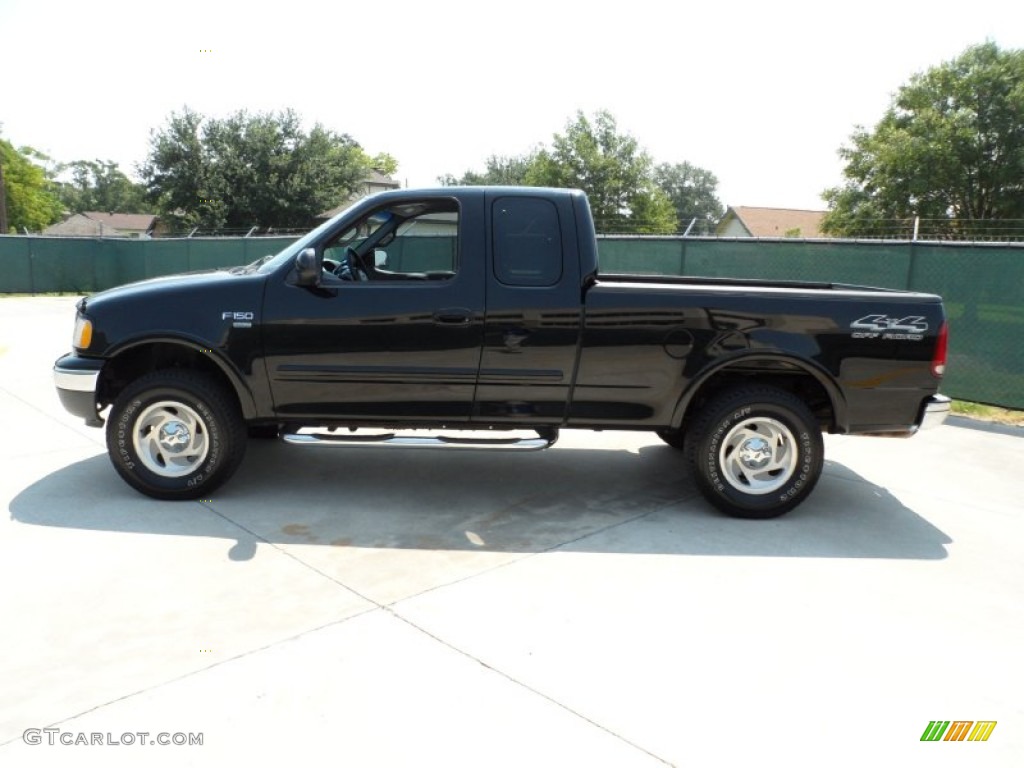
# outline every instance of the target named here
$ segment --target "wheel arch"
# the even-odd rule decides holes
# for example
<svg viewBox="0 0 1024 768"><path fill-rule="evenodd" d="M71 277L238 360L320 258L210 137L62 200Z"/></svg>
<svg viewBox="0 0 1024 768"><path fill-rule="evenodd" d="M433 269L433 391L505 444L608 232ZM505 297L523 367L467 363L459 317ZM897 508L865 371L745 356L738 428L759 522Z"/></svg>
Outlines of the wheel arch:
<svg viewBox="0 0 1024 768"><path fill-rule="evenodd" d="M673 412L672 425L673 429L684 429L695 408L729 388L756 383L769 385L791 393L803 400L815 415L824 431L842 431L846 422L846 400L839 385L829 373L812 362L781 354L754 353L741 355L724 360L709 368L691 382L682 394Z"/></svg>
<svg viewBox="0 0 1024 768"><path fill-rule="evenodd" d="M204 372L223 384L233 396L239 407L244 419L256 418L255 397L234 366L215 349L208 348L193 340L177 337L150 338L129 342L120 346L110 353L100 375L97 400L103 406L109 405L130 382L149 372L164 369L188 369Z"/></svg>

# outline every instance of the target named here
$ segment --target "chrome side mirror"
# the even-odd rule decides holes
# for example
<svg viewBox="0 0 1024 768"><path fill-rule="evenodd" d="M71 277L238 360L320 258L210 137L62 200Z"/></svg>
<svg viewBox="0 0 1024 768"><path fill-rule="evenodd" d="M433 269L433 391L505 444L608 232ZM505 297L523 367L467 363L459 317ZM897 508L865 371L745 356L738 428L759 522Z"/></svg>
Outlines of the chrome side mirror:
<svg viewBox="0 0 1024 768"><path fill-rule="evenodd" d="M306 248L299 252L295 258L295 266L297 273L297 284L304 286L315 286L319 284L323 265L323 255L313 248Z"/></svg>

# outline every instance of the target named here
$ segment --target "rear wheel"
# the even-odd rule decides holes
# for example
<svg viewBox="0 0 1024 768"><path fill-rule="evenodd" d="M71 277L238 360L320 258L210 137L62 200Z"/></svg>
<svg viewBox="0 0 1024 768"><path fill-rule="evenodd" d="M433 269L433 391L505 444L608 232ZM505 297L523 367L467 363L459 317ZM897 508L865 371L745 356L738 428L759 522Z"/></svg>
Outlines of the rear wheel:
<svg viewBox="0 0 1024 768"><path fill-rule="evenodd" d="M113 404L107 424L106 437L108 451L115 469L127 483L144 494L160 499L184 499L203 498L232 475L245 455L246 428L236 402L225 389L207 375L193 371L174 369L154 372L142 377L124 389Z"/></svg>
<svg viewBox="0 0 1024 768"><path fill-rule="evenodd" d="M719 509L733 516L752 519L765 519L779 516L797 506L808 496L820 477L823 465L823 443L820 428L811 412L801 400L787 392L766 386L750 386L730 390L711 400L693 420L687 434L687 454L699 488L704 496Z"/></svg>

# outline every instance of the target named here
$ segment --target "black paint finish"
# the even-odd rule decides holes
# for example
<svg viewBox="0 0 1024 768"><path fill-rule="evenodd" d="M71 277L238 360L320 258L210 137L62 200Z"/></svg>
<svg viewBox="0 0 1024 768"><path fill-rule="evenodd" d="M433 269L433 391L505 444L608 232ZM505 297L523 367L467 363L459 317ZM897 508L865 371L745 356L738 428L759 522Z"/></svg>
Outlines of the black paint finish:
<svg viewBox="0 0 1024 768"><path fill-rule="evenodd" d="M696 392L715 377L805 378L827 396L835 416L830 428L842 432L905 431L912 429L924 400L938 389L930 368L937 333L945 318L940 298L930 295L831 285L597 275L593 222L583 194L564 190L510 188L447 188L435 190L389 192L364 200L262 265L144 281L87 298L81 310L94 324L94 342L79 357L107 362L157 341L206 356L239 396L246 418L301 423L496 426L573 426L598 428L651 429L679 425ZM498 279L493 221L511 197L549 200L557 212L557 237L562 261L558 279L551 285L514 285ZM375 267L375 250L386 251L391 235L414 223L429 237L431 223L456 211L459 219L455 270L400 275ZM375 233L352 241L370 280L349 282L325 272L318 285L300 285L294 264L297 253L310 248L320 260L343 232L370 221L385 221ZM885 331L882 326L906 320L915 332Z"/></svg>

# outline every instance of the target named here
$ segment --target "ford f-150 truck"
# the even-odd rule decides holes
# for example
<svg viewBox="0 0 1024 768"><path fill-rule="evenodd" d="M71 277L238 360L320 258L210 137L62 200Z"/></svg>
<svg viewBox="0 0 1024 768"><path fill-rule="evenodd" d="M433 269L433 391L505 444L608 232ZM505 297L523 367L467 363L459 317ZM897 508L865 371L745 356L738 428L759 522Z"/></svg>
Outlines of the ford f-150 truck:
<svg viewBox="0 0 1024 768"><path fill-rule="evenodd" d="M389 445L536 449L553 444L560 428L652 431L681 454L705 498L728 514L750 518L774 518L806 499L823 470L823 433L906 435L945 419L950 401L937 393L946 358L946 320L939 296L834 284L614 275L599 272L594 224L586 197L580 190L480 187L391 191L366 198L279 252L247 266L147 280L83 298L78 304L72 351L54 364L56 387L64 407L93 426L104 425L111 462L125 481L144 494L163 499L204 498L239 467L248 436L274 436L296 445Z"/></svg>

